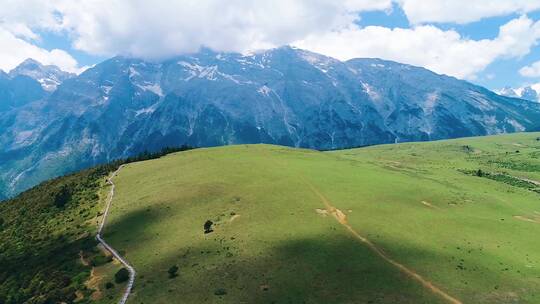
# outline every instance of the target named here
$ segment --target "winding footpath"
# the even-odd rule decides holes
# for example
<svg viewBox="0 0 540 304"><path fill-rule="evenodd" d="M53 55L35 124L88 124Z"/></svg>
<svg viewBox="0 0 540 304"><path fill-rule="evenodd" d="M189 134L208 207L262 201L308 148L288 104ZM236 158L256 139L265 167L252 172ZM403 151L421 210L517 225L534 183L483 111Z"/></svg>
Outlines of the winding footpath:
<svg viewBox="0 0 540 304"><path fill-rule="evenodd" d="M113 172L111 176L107 179L107 183L112 187L108 195L106 204L106 208L101 222L99 226L96 238L118 261L120 261L129 272L129 280L125 291L119 303L120 304L125 304L131 292L134 282L136 273L134 268L113 248L103 240L102 236L102 232L114 195L115 185L112 180L118 173L122 169L124 165L121 165L117 170Z"/></svg>

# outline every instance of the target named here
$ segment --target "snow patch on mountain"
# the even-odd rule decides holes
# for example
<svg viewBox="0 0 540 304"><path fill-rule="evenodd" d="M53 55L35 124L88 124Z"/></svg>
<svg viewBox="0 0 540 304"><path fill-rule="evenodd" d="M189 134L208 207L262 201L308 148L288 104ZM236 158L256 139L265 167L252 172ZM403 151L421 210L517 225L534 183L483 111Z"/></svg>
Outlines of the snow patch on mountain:
<svg viewBox="0 0 540 304"><path fill-rule="evenodd" d="M267 96L265 97L269 97L269 96L272 91L268 86L264 85L258 89L257 92L258 92L262 95Z"/></svg>
<svg viewBox="0 0 540 304"><path fill-rule="evenodd" d="M378 68L384 68L387 67L383 64L377 63L378 64L373 63L372 62L371 67Z"/></svg>
<svg viewBox="0 0 540 304"><path fill-rule="evenodd" d="M307 62L325 74L327 74L332 67L332 65L338 62L334 59L321 55L306 51L300 51L300 56Z"/></svg>
<svg viewBox="0 0 540 304"><path fill-rule="evenodd" d="M238 75L234 75L225 73L220 71L218 66L216 65L203 66L198 64L192 63L185 61L178 61L177 64L182 65L189 74L183 81L189 81L196 78L202 79L206 79L212 81L216 81L220 79L224 79L232 82L239 85L252 84L254 83L248 80L244 80Z"/></svg>
<svg viewBox="0 0 540 304"><path fill-rule="evenodd" d="M130 66L129 69L129 77L130 79L141 75L135 68Z"/></svg>
<svg viewBox="0 0 540 304"><path fill-rule="evenodd" d="M375 88L373 88L370 84L363 82L361 82L362 87L364 91L373 101L379 101L381 100L381 96L376 92Z"/></svg>
<svg viewBox="0 0 540 304"><path fill-rule="evenodd" d="M136 111L135 110L135 115L136 117L142 115L146 115L154 113L160 103L161 102L157 102L152 105L148 107L143 108Z"/></svg>
<svg viewBox="0 0 540 304"><path fill-rule="evenodd" d="M164 96L163 91L160 85L156 83L151 84L150 82L150 84L138 85L137 86L143 90L152 92L160 97L162 97Z"/></svg>
<svg viewBox="0 0 540 304"><path fill-rule="evenodd" d="M208 80L214 81L218 78L216 78L216 73L218 69L219 68L215 65L209 66L203 66L196 64L191 63L184 61L179 61L178 64L182 66L187 69L187 70L190 75L186 78L182 79L185 81L188 81L194 78L204 78Z"/></svg>
<svg viewBox="0 0 540 304"><path fill-rule="evenodd" d="M243 66L251 66L256 67L262 69L266 68L266 66L260 62L257 62L254 57L255 56L244 56L240 58L235 59L237 60L235 61L239 63Z"/></svg>

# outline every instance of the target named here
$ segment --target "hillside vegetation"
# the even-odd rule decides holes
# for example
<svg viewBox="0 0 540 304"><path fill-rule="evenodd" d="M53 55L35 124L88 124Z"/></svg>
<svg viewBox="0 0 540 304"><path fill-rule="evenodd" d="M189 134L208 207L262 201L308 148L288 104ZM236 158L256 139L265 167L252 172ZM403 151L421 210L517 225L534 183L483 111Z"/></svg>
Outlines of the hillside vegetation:
<svg viewBox="0 0 540 304"><path fill-rule="evenodd" d="M104 178L113 166L101 166L64 177L45 182L9 201L0 204L0 303L10 304L21 303L72 303L76 300L80 303L88 303L96 289L86 283L93 275L94 268L111 262L110 258L98 248L94 236L102 205L98 194ZM117 267L109 266L111 272ZM117 294L113 293L111 297L115 299Z"/></svg>
<svg viewBox="0 0 540 304"><path fill-rule="evenodd" d="M109 253L99 246L95 238L97 223L101 220L105 199L109 190L105 185L105 178L121 164L149 159L158 158L167 153L189 149L191 147L184 146L177 148L167 148L155 153L143 153L136 157L117 161L45 182L8 201L0 202L0 304L30 303L34 304L49 303L114 303L120 297L124 282L114 285L114 275L121 269L119 263L113 260Z"/></svg>
<svg viewBox="0 0 540 304"><path fill-rule="evenodd" d="M352 303L540 303L540 242L536 242L540 229L540 196L538 192L540 177L540 133L510 135L424 143L400 144L330 152L320 152L265 145L246 145L196 150L169 155L160 159L129 164L115 177L116 192L104 237L114 247L122 251L137 271L134 293L130 296L130 303Z"/></svg>

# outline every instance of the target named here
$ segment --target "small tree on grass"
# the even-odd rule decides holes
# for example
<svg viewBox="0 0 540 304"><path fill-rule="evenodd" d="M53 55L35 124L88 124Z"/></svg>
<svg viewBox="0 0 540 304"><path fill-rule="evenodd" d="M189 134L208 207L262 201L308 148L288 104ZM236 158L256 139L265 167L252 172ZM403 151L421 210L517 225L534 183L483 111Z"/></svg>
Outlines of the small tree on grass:
<svg viewBox="0 0 540 304"><path fill-rule="evenodd" d="M219 288L215 290L214 293L214 294L218 296L222 296L227 294L227 291L223 288Z"/></svg>
<svg viewBox="0 0 540 304"><path fill-rule="evenodd" d="M108 289L110 289L114 287L114 284L112 282L108 282L105 284L105 288Z"/></svg>
<svg viewBox="0 0 540 304"><path fill-rule="evenodd" d="M170 267L167 272L168 272L169 278L173 278L178 276L178 270L179 270L178 266L174 265Z"/></svg>
<svg viewBox="0 0 540 304"><path fill-rule="evenodd" d="M213 232L212 226L213 224L213 222L209 220L207 220L204 225L204 233L207 234Z"/></svg>
<svg viewBox="0 0 540 304"><path fill-rule="evenodd" d="M128 280L129 278L129 271L125 268L121 268L115 275L115 282L118 284L122 283Z"/></svg>
<svg viewBox="0 0 540 304"><path fill-rule="evenodd" d="M484 176L484 172L480 169L479 168L476 172L476 176L478 177L482 177Z"/></svg>

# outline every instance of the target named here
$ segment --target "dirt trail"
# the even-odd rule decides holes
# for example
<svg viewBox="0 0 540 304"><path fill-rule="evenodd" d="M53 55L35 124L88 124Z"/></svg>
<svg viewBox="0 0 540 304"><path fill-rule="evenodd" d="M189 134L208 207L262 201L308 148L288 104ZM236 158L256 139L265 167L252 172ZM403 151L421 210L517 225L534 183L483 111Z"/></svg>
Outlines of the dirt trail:
<svg viewBox="0 0 540 304"><path fill-rule="evenodd" d="M111 186L110 191L107 197L106 208L104 213L96 235L96 239L104 246L104 248L112 254L129 272L129 280L124 293L122 297L119 302L119 304L125 304L132 290L136 274L135 269L113 248L102 238L102 231L104 227L114 195L115 191L115 185L113 179L124 166L125 165L121 165L116 171L112 173L110 177L107 179L107 183Z"/></svg>
<svg viewBox="0 0 540 304"><path fill-rule="evenodd" d="M382 249L378 247L368 239L358 233L353 227L348 224L345 214L335 207L332 204L320 191L309 182L303 178L304 183L317 195L324 204L328 212L357 239L375 253L389 263L397 268L401 271L421 284L435 294L446 300L448 303L457 304L462 304L462 302L442 290L413 270L394 260L385 253Z"/></svg>
<svg viewBox="0 0 540 304"><path fill-rule="evenodd" d="M524 178L518 178L521 179L523 181L531 183L537 186L540 186L540 182L535 180Z"/></svg>
<svg viewBox="0 0 540 304"><path fill-rule="evenodd" d="M528 218L524 216L514 216L515 219L516 217L516 219L528 222L535 223L539 224L540 222L534 219Z"/></svg>
<svg viewBox="0 0 540 304"><path fill-rule="evenodd" d="M235 220L240 217L240 214L236 214L234 215L229 219L229 223L231 223Z"/></svg>

